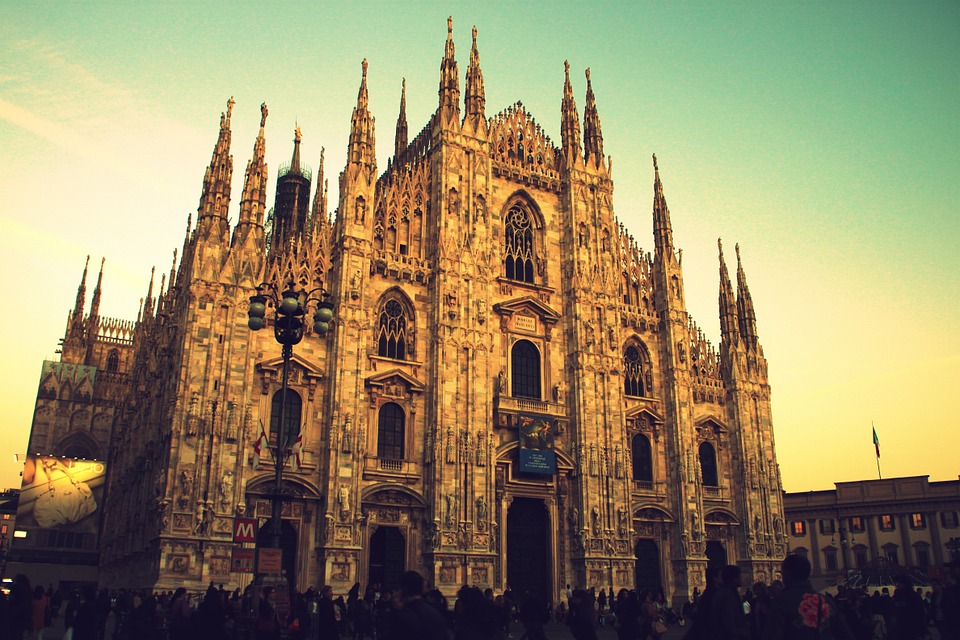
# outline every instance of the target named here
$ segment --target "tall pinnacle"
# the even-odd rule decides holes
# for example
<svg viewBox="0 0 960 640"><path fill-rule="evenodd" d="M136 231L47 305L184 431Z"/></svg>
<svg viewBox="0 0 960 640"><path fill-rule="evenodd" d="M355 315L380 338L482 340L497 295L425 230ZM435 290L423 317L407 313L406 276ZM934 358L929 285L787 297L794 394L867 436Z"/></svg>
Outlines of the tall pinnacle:
<svg viewBox="0 0 960 640"><path fill-rule="evenodd" d="M466 117L484 118L485 104L485 95L483 75L480 66L480 60L477 45L477 29L474 25L472 32L472 44L466 78L466 86L465 105Z"/></svg>
<svg viewBox="0 0 960 640"><path fill-rule="evenodd" d="M460 118L460 111L459 102L460 98L458 69L455 57L455 49L452 34L452 17L448 17L448 31L445 49L444 57L441 63L439 93L439 112L444 122L452 118L459 122Z"/></svg>
<svg viewBox="0 0 960 640"><path fill-rule="evenodd" d="M581 152L581 132L578 113L571 85L569 71L570 67L569 62L564 62L565 77L561 110L561 137L564 154L571 159L579 156Z"/></svg>
<svg viewBox="0 0 960 640"><path fill-rule="evenodd" d="M145 320L149 317L152 318L154 310L153 287L155 271L155 267L151 267L151 277L149 283L148 290L143 311L143 315L142 319Z"/></svg>
<svg viewBox="0 0 960 640"><path fill-rule="evenodd" d="M209 217L213 217L226 219L229 206L233 164L233 160L230 154L231 134L230 124L232 112L235 102L232 96L228 101L226 112L221 114L219 135L213 152L210 164L205 173L203 184L203 189L198 209L198 220Z"/></svg>
<svg viewBox="0 0 960 640"><path fill-rule="evenodd" d="M736 302L724 257L721 241L718 237L718 242L720 269L719 312L722 343L732 345L738 343L739 325Z"/></svg>
<svg viewBox="0 0 960 640"><path fill-rule="evenodd" d="M267 104L261 103L261 119L259 132L254 144L252 156L246 167L243 194L242 198L238 225L247 224L262 225L264 217L268 176L268 168L264 158L265 154L265 123L268 113ZM297 142L292 160L299 166L299 127L297 133Z"/></svg>
<svg viewBox="0 0 960 640"><path fill-rule="evenodd" d="M357 104L353 111L351 122L351 128L348 146L348 164L359 164L368 167L375 173L376 168L375 147L375 120L371 115L368 107L367 72L368 64L366 58L362 62L362 76L361 83L358 93Z"/></svg>
<svg viewBox="0 0 960 640"><path fill-rule="evenodd" d="M302 134L298 124L296 124L295 129L294 148L291 161L290 172L299 174L301 170L300 165L300 146L302 138Z"/></svg>
<svg viewBox="0 0 960 640"><path fill-rule="evenodd" d="M327 215L327 185L324 179L324 161L325 149L321 148L319 167L317 173L317 184L311 209L311 235L313 242L319 246L325 251L327 247L330 232Z"/></svg>
<svg viewBox="0 0 960 640"><path fill-rule="evenodd" d="M82 318L85 304L86 282L87 279L90 256L88 254L85 264L81 281L78 287L73 317L78 320Z"/></svg>
<svg viewBox="0 0 960 640"><path fill-rule="evenodd" d="M584 115L584 151L586 160L594 159L599 164L603 159L603 141L600 122L590 76L590 69L588 68L585 73L587 82L587 90Z"/></svg>
<svg viewBox="0 0 960 640"><path fill-rule="evenodd" d="M758 347L758 338L756 326L756 318L751 296L747 284L740 257L739 244L735 248L737 259L737 307L740 333L744 341L749 347L754 348Z"/></svg>
<svg viewBox="0 0 960 640"><path fill-rule="evenodd" d="M99 316L99 310L101 295L101 289L103 273L105 262L105 256L102 260L101 265L93 295L91 306L90 317L95 318Z"/></svg>
<svg viewBox="0 0 960 640"><path fill-rule="evenodd" d="M395 142L395 158L399 156L408 144L408 130L406 114L406 87L404 78L402 82L402 86L400 106L396 129Z"/></svg>
<svg viewBox="0 0 960 640"><path fill-rule="evenodd" d="M664 195L656 157L654 153L653 160L655 174L653 212L655 251L666 259L673 260L674 252L672 240L672 231L669 210Z"/></svg>

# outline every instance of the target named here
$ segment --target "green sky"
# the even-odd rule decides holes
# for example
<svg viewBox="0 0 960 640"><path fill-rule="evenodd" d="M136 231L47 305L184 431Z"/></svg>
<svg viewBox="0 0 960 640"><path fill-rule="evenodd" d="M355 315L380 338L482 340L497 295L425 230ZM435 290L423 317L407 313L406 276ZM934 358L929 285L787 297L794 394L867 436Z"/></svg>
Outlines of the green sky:
<svg viewBox="0 0 960 640"><path fill-rule="evenodd" d="M614 157L615 211L645 249L652 250L652 152L657 154L684 268L688 309L714 342L719 340L717 239L739 243L769 364L779 461L787 491L828 488L835 482L876 477L870 421L881 437L883 476L930 475L933 480L957 478L957 417L947 409L960 377L960 4L955 2L653 3L362 3L186 2L50 2L0 3L0 249L8 308L0 342L7 364L0 380L6 448L0 451L0 487L19 485L14 455L25 449L42 359L54 358L87 253L94 265L107 258L101 314L133 320L153 266L168 272L190 212L194 212L226 99L233 95L234 216L263 101L269 104L266 157L272 172L290 156L295 122L304 130L303 157L315 167L323 145L332 186L342 165L362 59L368 59L371 108L378 121L380 168L391 153L402 78L406 78L410 136L417 134L435 108L447 16L452 14L461 78L466 70L472 24L477 26L489 117L519 99L557 143L564 60L569 60L582 114L586 66L591 68L607 153Z"/></svg>

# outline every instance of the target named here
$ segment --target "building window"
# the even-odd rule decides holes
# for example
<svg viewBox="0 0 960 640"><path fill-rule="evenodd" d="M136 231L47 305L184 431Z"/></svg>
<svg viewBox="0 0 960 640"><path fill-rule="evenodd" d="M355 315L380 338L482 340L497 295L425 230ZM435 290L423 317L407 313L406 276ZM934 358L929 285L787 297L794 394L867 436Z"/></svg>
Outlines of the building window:
<svg viewBox="0 0 960 640"><path fill-rule="evenodd" d="M895 521L893 515L881 515L879 518L879 525L881 531L894 531L896 527L895 526Z"/></svg>
<svg viewBox="0 0 960 640"><path fill-rule="evenodd" d="M379 318L378 339L378 356L402 360L406 358L406 349L407 339L406 330L407 322L402 304L397 299L388 299L382 307Z"/></svg>
<svg viewBox="0 0 960 640"><path fill-rule="evenodd" d="M855 567L859 569L863 568L868 562L867 555L867 548L861 545L853 548L854 556Z"/></svg>
<svg viewBox="0 0 960 640"><path fill-rule="evenodd" d="M631 345L625 350L623 359L624 369L624 385L625 395L636 397L644 397L645 393L643 377L643 362L640 349L636 345Z"/></svg>
<svg viewBox="0 0 960 640"><path fill-rule="evenodd" d="M895 564L899 564L898 551L898 546L889 542L888 544L883 545L882 549L884 555L891 563Z"/></svg>
<svg viewBox="0 0 960 640"><path fill-rule="evenodd" d="M916 564L918 567L927 568L930 564L930 560L929 545L923 542L921 542L914 545L914 551L916 558Z"/></svg>
<svg viewBox="0 0 960 640"><path fill-rule="evenodd" d="M703 485L711 487L715 487L719 486L717 464L715 451L712 445L708 442L702 442L699 448L699 457L701 468Z"/></svg>
<svg viewBox="0 0 960 640"><path fill-rule="evenodd" d="M825 535L834 534L835 532L835 521L831 519L820 519L819 522L819 529L821 534Z"/></svg>
<svg viewBox="0 0 960 640"><path fill-rule="evenodd" d="M791 534L795 536L806 536L806 522L801 520L791 521L790 528Z"/></svg>
<svg viewBox="0 0 960 640"><path fill-rule="evenodd" d="M924 514L920 513L912 513L910 516L910 525L912 529L925 529L926 527L925 518Z"/></svg>
<svg viewBox="0 0 960 640"><path fill-rule="evenodd" d="M514 346L512 352L512 396L541 399L540 356L539 350L530 341L520 340Z"/></svg>
<svg viewBox="0 0 960 640"><path fill-rule="evenodd" d="M0 529L0 535L6 536L8 529L8 525L4 524Z"/></svg>
<svg viewBox="0 0 960 640"><path fill-rule="evenodd" d="M837 554L836 550L832 548L824 549L825 570L829 572L833 572L837 570L838 565L837 558Z"/></svg>
<svg viewBox="0 0 960 640"><path fill-rule="evenodd" d="M405 415L401 407L394 403L388 403L383 405L379 411L377 453L378 457L382 459L402 460L404 456Z"/></svg>
<svg viewBox="0 0 960 640"><path fill-rule="evenodd" d="M792 551L792 554L800 556L806 558L808 557L808 551L806 548L802 547L798 547Z"/></svg>
<svg viewBox="0 0 960 640"><path fill-rule="evenodd" d="M948 511L946 512L941 512L940 517L942 526L945 528L958 528L958 515L956 511Z"/></svg>
<svg viewBox="0 0 960 640"><path fill-rule="evenodd" d="M302 403L300 395L295 391L287 388L286 403L283 402L282 390L275 393L272 400L270 423L271 436L282 436L278 442L284 446L291 446L300 430L300 423ZM283 412L284 425L281 431L281 412Z"/></svg>
<svg viewBox="0 0 960 640"><path fill-rule="evenodd" d="M107 372L117 372L119 369L119 352L115 349L110 351L107 362Z"/></svg>
<svg viewBox="0 0 960 640"><path fill-rule="evenodd" d="M851 533L860 533L865 531L865 526L864 519L859 516L854 516L849 519L849 528Z"/></svg>
<svg viewBox="0 0 960 640"><path fill-rule="evenodd" d="M505 237L505 276L509 279L534 284L535 263L533 226L530 213L518 204L514 204L506 214Z"/></svg>
<svg viewBox="0 0 960 640"><path fill-rule="evenodd" d="M637 434L633 437L632 444L633 480L643 482L652 482L653 478L651 445L649 440L644 434Z"/></svg>

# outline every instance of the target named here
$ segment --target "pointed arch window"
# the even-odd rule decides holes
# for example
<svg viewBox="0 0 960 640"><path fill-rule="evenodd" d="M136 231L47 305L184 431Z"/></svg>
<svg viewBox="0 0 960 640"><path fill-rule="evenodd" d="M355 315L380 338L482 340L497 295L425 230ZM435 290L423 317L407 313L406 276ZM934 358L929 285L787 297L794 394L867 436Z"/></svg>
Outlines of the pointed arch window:
<svg viewBox="0 0 960 640"><path fill-rule="evenodd" d="M542 399L540 371L540 353L534 344L526 340L520 340L513 346L511 362L512 366L512 396L517 397L522 397L538 399Z"/></svg>
<svg viewBox="0 0 960 640"><path fill-rule="evenodd" d="M703 442L699 447L699 456L702 478L702 483L704 486L715 487L719 486L718 481L718 473L716 455L713 445L708 442Z"/></svg>
<svg viewBox="0 0 960 640"><path fill-rule="evenodd" d="M402 304L395 297L386 301L382 307L379 317L378 332L378 355L385 357L402 360L407 358L407 318Z"/></svg>
<svg viewBox="0 0 960 640"><path fill-rule="evenodd" d="M302 400L298 392L287 389L285 404L282 390L275 393L272 399L270 422L270 430L271 436L276 436L281 446L290 447L300 432L300 423L302 407ZM281 425L281 413L283 413L283 425Z"/></svg>
<svg viewBox="0 0 960 640"><path fill-rule="evenodd" d="M643 434L637 433L632 440L632 444L633 480L643 482L653 482L652 455L651 445L649 439Z"/></svg>
<svg viewBox="0 0 960 640"><path fill-rule="evenodd" d="M505 278L534 284L534 263L536 258L534 248L533 220L529 212L518 204L511 206L506 215L505 234Z"/></svg>
<svg viewBox="0 0 960 640"><path fill-rule="evenodd" d="M623 356L624 372L624 391L626 396L640 397L644 397L645 393L643 375L643 361L640 349L634 345L630 345L626 349Z"/></svg>
<svg viewBox="0 0 960 640"><path fill-rule="evenodd" d="M117 372L119 369L119 352L115 349L110 351L107 361L107 372Z"/></svg>
<svg viewBox="0 0 960 640"><path fill-rule="evenodd" d="M379 413L378 426L377 456L382 459L402 460L404 455L405 415L403 409L395 403L387 403L382 406Z"/></svg>

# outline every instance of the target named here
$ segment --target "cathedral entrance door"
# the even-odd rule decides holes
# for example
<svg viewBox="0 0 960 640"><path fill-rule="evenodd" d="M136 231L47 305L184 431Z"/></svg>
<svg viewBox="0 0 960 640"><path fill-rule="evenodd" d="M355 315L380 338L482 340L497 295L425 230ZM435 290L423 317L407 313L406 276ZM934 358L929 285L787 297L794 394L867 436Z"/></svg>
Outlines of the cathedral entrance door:
<svg viewBox="0 0 960 640"><path fill-rule="evenodd" d="M708 568L719 568L725 566L727 563L727 556L726 551L722 543L718 541L707 541L705 553L708 560Z"/></svg>
<svg viewBox="0 0 960 640"><path fill-rule="evenodd" d="M386 589L392 590L398 587L400 575L405 571L406 544L402 533L398 527L380 526L371 537L370 546L368 581L368 585L379 584Z"/></svg>
<svg viewBox="0 0 960 640"><path fill-rule="evenodd" d="M551 581L552 577L550 557L551 549L549 527L549 516L543 499L521 498L514 498L509 508L507 519L507 582L518 599L527 591L539 596L548 602L552 601Z"/></svg>
<svg viewBox="0 0 960 640"><path fill-rule="evenodd" d="M293 525L288 520L281 520L282 573L291 586L297 586L297 558L298 536L297 532ZM270 547L272 540L272 526L269 519L260 529L257 535L257 548Z"/></svg>
<svg viewBox="0 0 960 640"><path fill-rule="evenodd" d="M638 592L645 591L657 593L662 585L661 579L659 550L653 539L639 539L635 548L635 572L636 588Z"/></svg>

